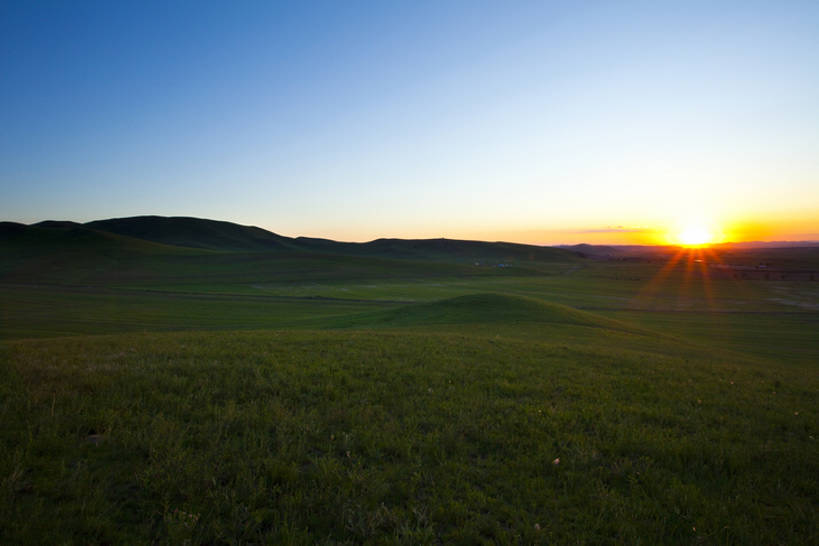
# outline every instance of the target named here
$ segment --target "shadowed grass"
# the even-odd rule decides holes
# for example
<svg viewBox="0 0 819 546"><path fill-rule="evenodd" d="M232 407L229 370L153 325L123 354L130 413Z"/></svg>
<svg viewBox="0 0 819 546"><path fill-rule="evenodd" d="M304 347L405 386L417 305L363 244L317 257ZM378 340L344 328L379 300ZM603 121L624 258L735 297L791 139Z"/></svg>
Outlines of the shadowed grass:
<svg viewBox="0 0 819 546"><path fill-rule="evenodd" d="M122 335L3 343L2 432L0 532L11 543L95 542L290 543L603 543L809 543L817 538L815 495L819 465L816 455L815 377L795 368L729 360L722 354L700 357L621 353L593 340L573 346L455 334L403 332L235 332Z"/></svg>

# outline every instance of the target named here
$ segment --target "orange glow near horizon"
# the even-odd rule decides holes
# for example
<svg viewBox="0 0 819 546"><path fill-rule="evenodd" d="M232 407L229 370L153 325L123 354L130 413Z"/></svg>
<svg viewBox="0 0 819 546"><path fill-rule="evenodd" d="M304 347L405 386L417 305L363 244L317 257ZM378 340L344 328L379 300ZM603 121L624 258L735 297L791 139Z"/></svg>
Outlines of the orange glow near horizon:
<svg viewBox="0 0 819 546"><path fill-rule="evenodd" d="M342 241L366 242L379 238L419 239L438 238L509 242L539 245L558 245L565 244L678 246L688 248L703 248L712 245L758 241L819 241L819 212L794 211L790 217L773 213L765 215L740 215L734 212L692 208L681 208L676 211L668 211L651 216L634 215L633 219L615 218L597 222L592 221L550 222L537 227L537 219L511 222L497 221L478 226L471 224L454 222L446 225L422 225L370 226L366 224L351 224L340 227L328 225L318 229L281 233L290 236L322 237ZM262 226L275 231L273 226Z"/></svg>

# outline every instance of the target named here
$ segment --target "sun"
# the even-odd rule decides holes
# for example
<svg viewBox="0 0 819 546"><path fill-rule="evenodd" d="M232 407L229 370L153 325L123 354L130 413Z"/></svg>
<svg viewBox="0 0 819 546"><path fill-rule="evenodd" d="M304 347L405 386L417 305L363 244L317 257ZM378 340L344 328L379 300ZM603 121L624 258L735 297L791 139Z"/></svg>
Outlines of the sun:
<svg viewBox="0 0 819 546"><path fill-rule="evenodd" d="M687 247L699 247L707 245L714 242L715 237L705 222L698 220L689 220L681 225L675 237L677 244Z"/></svg>
<svg viewBox="0 0 819 546"><path fill-rule="evenodd" d="M712 236L708 229L704 225L698 224L692 224L684 227L682 231L678 234L678 238L681 244L685 246L701 246L709 244L712 240Z"/></svg>

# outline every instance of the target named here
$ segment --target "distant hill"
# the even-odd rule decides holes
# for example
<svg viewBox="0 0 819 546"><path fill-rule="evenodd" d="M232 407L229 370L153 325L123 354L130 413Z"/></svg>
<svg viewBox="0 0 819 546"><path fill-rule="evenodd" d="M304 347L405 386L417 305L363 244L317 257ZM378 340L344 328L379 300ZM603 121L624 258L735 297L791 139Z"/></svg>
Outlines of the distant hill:
<svg viewBox="0 0 819 546"><path fill-rule="evenodd" d="M0 222L0 248L10 257L18 257L31 255L48 254L52 256L64 254L93 254L116 255L185 253L185 249L89 228L84 225L72 222L46 221L31 225L8 222Z"/></svg>
<svg viewBox="0 0 819 546"><path fill-rule="evenodd" d="M677 252L680 247L676 245L595 245L583 243L572 245L558 245L554 248L570 250L587 257L602 258L644 257L662 253ZM709 246L712 250L727 251L745 251L807 249L819 248L819 241L786 241L766 242L753 241L749 242L731 242L714 244Z"/></svg>
<svg viewBox="0 0 819 546"><path fill-rule="evenodd" d="M564 260L568 257L576 257L576 254L549 247L502 242L490 242L463 240L441 239L408 240L398 239L379 239L362 245L370 251L383 255L399 258L419 258L423 257L434 258L459 258L465 261L484 261L489 262L481 265L497 265L509 262L546 261Z"/></svg>
<svg viewBox="0 0 819 546"><path fill-rule="evenodd" d="M244 226L228 222L185 217L140 216L136 217L94 221L83 225L88 228L170 245L228 251L289 251L417 260L451 261L497 267L521 262L544 261L564 261L577 259L578 255L572 251L548 247L510 243L457 240L443 238L414 240L396 239L379 239L364 243L339 242L328 239L300 237L292 238L279 235L257 227Z"/></svg>
<svg viewBox="0 0 819 546"><path fill-rule="evenodd" d="M604 245L594 245L583 243L582 244L570 245L560 245L556 247L576 252L584 256L606 258L622 256L627 253L627 250L619 247Z"/></svg>
<svg viewBox="0 0 819 546"><path fill-rule="evenodd" d="M31 226L8 222L0 222L0 280L7 282L83 282L103 271L133 269L135 264L150 261L164 261L176 257L182 258L207 251L173 246L91 229L72 222L42 222Z"/></svg>
<svg viewBox="0 0 819 546"><path fill-rule="evenodd" d="M514 244L442 239L418 240L382 239L365 243L346 243L324 239L284 237L260 228L198 218L144 216L90 222L85 224L63 221L46 221L31 225L0 221L0 281L18 283L103 285L107 284L144 285L167 283L218 282L248 284L269 282L273 279L299 280L333 278L379 278L524 274L541 268L539 264L572 262L581 259L577 254L561 249Z"/></svg>
<svg viewBox="0 0 819 546"><path fill-rule="evenodd" d="M239 225L229 222L185 217L140 216L134 217L94 221L84 224L88 228L171 245L219 250L246 251L256 251L292 249L293 239L281 236L257 227Z"/></svg>
<svg viewBox="0 0 819 546"><path fill-rule="evenodd" d="M720 248L745 249L772 248L787 248L810 247L819 247L819 241L749 241L747 242L733 242L723 243L713 246Z"/></svg>
<svg viewBox="0 0 819 546"><path fill-rule="evenodd" d="M82 227L81 223L70 221L58 221L49 220L45 221L42 221L32 225L32 227L55 228L75 228Z"/></svg>
<svg viewBox="0 0 819 546"><path fill-rule="evenodd" d="M576 253L557 248L502 242L489 242L440 238L436 239L406 239L384 238L364 243L342 243L324 239L300 238L294 240L299 249L317 252L327 252L351 255L417 260L452 261L494 267L530 262L542 262L574 260L579 257Z"/></svg>

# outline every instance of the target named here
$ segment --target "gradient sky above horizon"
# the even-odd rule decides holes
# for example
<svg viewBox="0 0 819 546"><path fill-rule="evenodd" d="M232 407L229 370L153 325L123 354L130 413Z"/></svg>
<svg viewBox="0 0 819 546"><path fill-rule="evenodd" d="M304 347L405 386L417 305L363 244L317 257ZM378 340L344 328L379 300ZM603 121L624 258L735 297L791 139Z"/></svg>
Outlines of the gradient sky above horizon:
<svg viewBox="0 0 819 546"><path fill-rule="evenodd" d="M1 2L0 17L0 219L29 223L47 219L83 221L146 214L195 216L255 225L283 234L361 241L381 237L450 237L552 244L657 242L664 230L693 216L713 221L733 240L819 240L819 2L463 2L443 1L389 2Z"/></svg>

